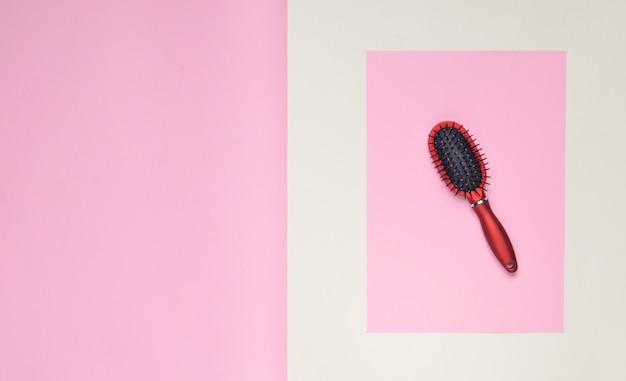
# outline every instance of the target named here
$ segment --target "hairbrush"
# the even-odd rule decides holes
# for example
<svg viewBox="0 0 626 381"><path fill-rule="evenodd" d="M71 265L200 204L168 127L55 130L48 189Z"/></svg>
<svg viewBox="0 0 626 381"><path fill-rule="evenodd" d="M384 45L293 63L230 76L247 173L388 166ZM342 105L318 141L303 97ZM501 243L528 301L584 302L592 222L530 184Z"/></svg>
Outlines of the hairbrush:
<svg viewBox="0 0 626 381"><path fill-rule="evenodd" d="M433 127L428 138L428 145L434 164L440 175L441 179L455 195L463 197L468 200L479 219L486 239L495 256L504 268L510 273L514 273L518 267L515 253L509 238L504 228L491 209L485 193L487 170L484 155L467 130L460 124L450 121L443 121Z"/></svg>

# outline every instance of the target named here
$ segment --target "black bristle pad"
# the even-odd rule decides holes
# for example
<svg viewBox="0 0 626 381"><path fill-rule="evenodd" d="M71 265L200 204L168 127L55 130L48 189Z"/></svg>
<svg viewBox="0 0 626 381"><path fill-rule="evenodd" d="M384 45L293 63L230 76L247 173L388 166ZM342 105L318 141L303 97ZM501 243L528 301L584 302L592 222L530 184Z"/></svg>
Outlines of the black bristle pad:
<svg viewBox="0 0 626 381"><path fill-rule="evenodd" d="M467 140L459 130L451 127L443 127L434 135L434 147L443 167L442 175L447 174L451 182L459 191L466 192L470 192L477 189L480 185L483 179L483 174L480 165L480 157L479 153L475 151Z"/></svg>

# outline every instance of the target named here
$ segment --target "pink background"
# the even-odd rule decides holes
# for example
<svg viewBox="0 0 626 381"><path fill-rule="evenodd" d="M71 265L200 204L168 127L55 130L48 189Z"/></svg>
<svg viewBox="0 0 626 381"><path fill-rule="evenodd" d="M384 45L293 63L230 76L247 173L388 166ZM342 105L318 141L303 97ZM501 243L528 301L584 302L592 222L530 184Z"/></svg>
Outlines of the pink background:
<svg viewBox="0 0 626 381"><path fill-rule="evenodd" d="M367 179L368 257L367 310L368 332L560 332L563 328L564 183L565 103L565 52L369 52L367 56ZM443 120L453 120L462 124L474 135L487 157L490 179L487 192L492 208L507 230L517 254L520 269L513 276L501 268L485 240L478 220L467 201L453 195L439 179L427 149L427 136L433 126Z"/></svg>
<svg viewBox="0 0 626 381"><path fill-rule="evenodd" d="M286 380L286 4L285 0L173 1L69 1L3 1L0 7L0 353L0 380L77 380Z"/></svg>

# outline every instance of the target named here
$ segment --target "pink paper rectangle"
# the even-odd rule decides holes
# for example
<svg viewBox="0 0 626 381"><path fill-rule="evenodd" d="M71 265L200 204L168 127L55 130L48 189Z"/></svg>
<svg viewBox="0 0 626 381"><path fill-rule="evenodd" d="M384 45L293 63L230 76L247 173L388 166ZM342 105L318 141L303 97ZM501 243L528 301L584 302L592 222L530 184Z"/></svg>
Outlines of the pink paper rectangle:
<svg viewBox="0 0 626 381"><path fill-rule="evenodd" d="M368 332L560 332L563 327L564 184L565 136L565 52L462 52L369 52L367 56L367 167L368 268L367 303ZM436 123L447 120L456 121L464 125L482 147L490 167L487 193L492 207L508 232L518 257L519 271L513 275L507 273L495 259L484 237L478 220L466 200L454 196L440 180L431 160L427 145L428 134Z"/></svg>
<svg viewBox="0 0 626 381"><path fill-rule="evenodd" d="M241 0L186 2L168 1L26 1L3 2L0 6L0 219L0 380L22 381L149 380L286 380L286 2L282 0Z"/></svg>

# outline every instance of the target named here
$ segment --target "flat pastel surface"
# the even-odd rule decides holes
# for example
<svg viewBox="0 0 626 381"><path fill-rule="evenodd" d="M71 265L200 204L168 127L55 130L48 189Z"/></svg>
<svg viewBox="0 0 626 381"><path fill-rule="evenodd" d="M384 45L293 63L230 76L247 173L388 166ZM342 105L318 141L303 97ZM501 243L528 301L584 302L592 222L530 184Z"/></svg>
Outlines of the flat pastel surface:
<svg viewBox="0 0 626 381"><path fill-rule="evenodd" d="M0 228L0 381L119 381L128 380L235 381L286 380L286 2L281 0L178 2L170 1L4 1L0 6Z"/></svg>
<svg viewBox="0 0 626 381"><path fill-rule="evenodd" d="M369 332L561 332L563 328L564 181L565 144L565 52L391 52L377 51L367 53L367 326ZM427 136L433 126L443 120L457 121L466 127L483 149L489 164L487 194L493 210L507 230L517 254L519 269L513 276L501 268L485 240L478 220L467 201L453 195L439 179L427 149Z"/></svg>

